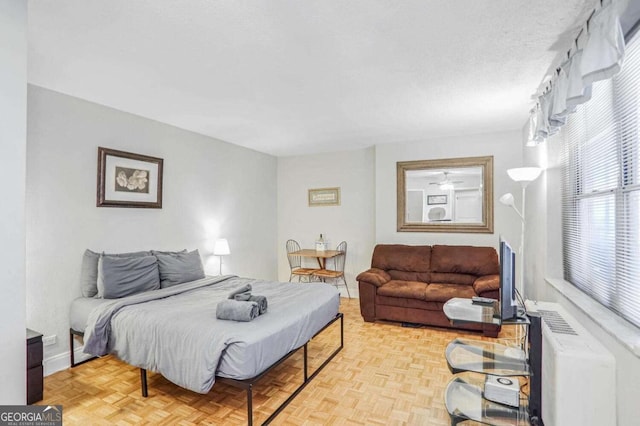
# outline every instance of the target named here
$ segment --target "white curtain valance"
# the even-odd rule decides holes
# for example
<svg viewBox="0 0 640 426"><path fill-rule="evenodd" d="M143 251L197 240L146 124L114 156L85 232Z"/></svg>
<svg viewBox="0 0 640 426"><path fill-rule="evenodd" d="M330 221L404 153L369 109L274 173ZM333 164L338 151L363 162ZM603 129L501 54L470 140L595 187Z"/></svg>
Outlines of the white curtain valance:
<svg viewBox="0 0 640 426"><path fill-rule="evenodd" d="M557 67L556 72L537 100L536 104L530 113L526 145L532 146L545 141L549 137L558 132L565 123L568 115L574 112L577 106L591 99L591 86L594 82L611 78L620 71L624 57L625 47L624 36L620 22L620 17L627 7L628 0L603 0L602 6L595 10L584 26L568 53L568 59Z"/></svg>
<svg viewBox="0 0 640 426"><path fill-rule="evenodd" d="M624 35L620 23L620 16L624 10L619 10L619 3L614 2L594 13L588 24L588 37L581 61L581 70L584 85L589 85L597 81L608 79L620 71L625 49Z"/></svg>
<svg viewBox="0 0 640 426"><path fill-rule="evenodd" d="M573 112L577 106L590 100L591 98L591 84L584 84L582 77L582 71L581 66L584 50L584 46L587 40L588 34L586 26L585 26L576 40L574 54L570 58L570 69L568 75L567 107Z"/></svg>

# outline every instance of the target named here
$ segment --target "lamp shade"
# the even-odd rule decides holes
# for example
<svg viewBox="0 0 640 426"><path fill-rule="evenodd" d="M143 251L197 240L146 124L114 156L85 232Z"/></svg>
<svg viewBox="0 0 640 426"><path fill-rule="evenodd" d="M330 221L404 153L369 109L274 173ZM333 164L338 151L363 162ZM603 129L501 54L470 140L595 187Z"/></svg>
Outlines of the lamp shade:
<svg viewBox="0 0 640 426"><path fill-rule="evenodd" d="M515 182L528 183L533 181L539 177L542 171L542 169L538 167L523 167L517 168L508 169L507 172L510 178Z"/></svg>
<svg viewBox="0 0 640 426"><path fill-rule="evenodd" d="M230 250L229 245L227 239L217 239L214 246L213 253L215 255L219 256L224 255L228 255L230 254Z"/></svg>
<svg viewBox="0 0 640 426"><path fill-rule="evenodd" d="M503 204L509 206L514 206L514 198L512 194L510 193L506 193L499 198L499 201Z"/></svg>

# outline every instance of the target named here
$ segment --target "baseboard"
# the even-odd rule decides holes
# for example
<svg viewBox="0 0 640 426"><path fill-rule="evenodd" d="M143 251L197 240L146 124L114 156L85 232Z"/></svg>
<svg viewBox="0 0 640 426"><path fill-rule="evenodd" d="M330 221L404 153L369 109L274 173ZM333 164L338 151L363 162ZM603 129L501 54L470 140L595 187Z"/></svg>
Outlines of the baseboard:
<svg viewBox="0 0 640 426"><path fill-rule="evenodd" d="M70 355L69 350L60 354L47 358L43 360L43 368L45 377L60 371L70 368ZM92 355L87 354L83 352L83 347L79 347L74 350L75 363L77 363L92 357Z"/></svg>

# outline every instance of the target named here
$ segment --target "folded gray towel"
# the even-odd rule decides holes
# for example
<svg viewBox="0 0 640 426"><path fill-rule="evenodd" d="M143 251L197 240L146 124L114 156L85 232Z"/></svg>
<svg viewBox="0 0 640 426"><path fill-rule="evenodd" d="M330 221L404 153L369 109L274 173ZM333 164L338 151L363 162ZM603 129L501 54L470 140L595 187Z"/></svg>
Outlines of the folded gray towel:
<svg viewBox="0 0 640 426"><path fill-rule="evenodd" d="M249 291L241 293L239 293L235 294L233 299L239 301L247 301L251 300L251 292Z"/></svg>
<svg viewBox="0 0 640 426"><path fill-rule="evenodd" d="M258 303L251 301L224 300L219 302L216 309L216 318L224 320L242 321L245 322L251 321L257 317L260 313Z"/></svg>
<svg viewBox="0 0 640 426"><path fill-rule="evenodd" d="M228 299L235 299L235 295L239 294L246 293L250 294L252 290L252 286L249 284L243 285L245 286L240 287L229 294ZM242 299L245 300L247 299Z"/></svg>
<svg viewBox="0 0 640 426"><path fill-rule="evenodd" d="M249 293L241 293L235 295L235 301L248 301L257 302L259 309L259 315L266 313L268 306L267 300L265 296L257 295L252 295Z"/></svg>

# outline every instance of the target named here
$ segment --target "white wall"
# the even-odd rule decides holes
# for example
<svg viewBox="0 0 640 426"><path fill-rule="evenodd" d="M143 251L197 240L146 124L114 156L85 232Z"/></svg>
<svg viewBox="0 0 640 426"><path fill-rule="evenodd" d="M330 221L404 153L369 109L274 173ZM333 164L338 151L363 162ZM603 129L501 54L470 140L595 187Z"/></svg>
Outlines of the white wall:
<svg viewBox="0 0 640 426"><path fill-rule="evenodd" d="M82 255L86 247L95 251L122 252L149 249L200 249L207 274L218 274L218 259L210 255L215 238L228 238L232 254L224 257L223 272L258 278L275 279L277 275L275 246L277 235L276 158L157 122L34 86L29 86L28 100L27 189L27 325L47 335L57 334L57 345L45 348L45 359L65 362L68 345L68 312L71 299L80 296L79 278ZM164 158L163 209L96 208L96 178L98 146Z"/></svg>
<svg viewBox="0 0 640 426"><path fill-rule="evenodd" d="M26 403L26 391L25 272L25 178L26 144L27 34L27 2L14 0L0 0L0 118L0 180L3 184L0 212L0 301L0 342L0 405L18 405Z"/></svg>
<svg viewBox="0 0 640 426"><path fill-rule="evenodd" d="M287 281L289 277L289 268L285 248L286 241L291 238L297 240L303 248L311 248L321 232L331 248L344 239L348 244L345 274L352 297L357 294L356 275L369 268L373 248L375 244L374 229L374 148L367 149L306 156L282 157L278 159L278 268L280 280ZM341 206L308 207L308 188L341 187ZM309 265L315 267L314 260L310 260ZM340 287L342 295L346 297L346 292Z"/></svg>
<svg viewBox="0 0 640 426"><path fill-rule="evenodd" d="M520 146L521 132L512 132L455 137L421 142L377 145L375 159L376 243L428 244L450 244L498 247L498 234L503 234L516 248L519 244L520 232L520 219L511 209L499 203L498 198L506 192L512 192L519 203L520 186L509 179L506 170L521 165L522 152ZM494 234L450 233L397 232L396 161L424 160L482 156L494 155Z"/></svg>
<svg viewBox="0 0 640 426"><path fill-rule="evenodd" d="M462 137L411 143L383 144L365 150L283 158L278 158L278 252L279 278L284 281L290 276L284 246L288 238L297 239L304 247L310 247L321 232L329 239L332 246L344 239L349 243L347 278L353 288L357 288L355 277L360 272L369 269L373 247L379 243L430 244L460 244L498 247L498 234L502 234L516 246L520 243L520 219L511 209L497 202L498 197L505 192L512 192L519 203L520 186L508 178L505 169L522 166L521 132L510 132ZM494 204L495 234L396 232L396 161L403 161L477 156L494 155ZM340 186L342 190L342 205L338 207L307 207L307 189L312 188Z"/></svg>
<svg viewBox="0 0 640 426"><path fill-rule="evenodd" d="M526 286L525 291L528 298L559 303L600 341L616 358L616 380L617 426L637 425L640 417L640 406L638 405L640 376L640 359L624 345L608 330L602 327L600 321L596 322L593 318L599 318L613 324L620 323L626 328L634 328L621 318L616 321L614 313L599 314L598 302L590 302L596 306L575 305L580 298L573 295L565 295L547 283L546 278L562 281L563 274L562 255L561 189L560 146L563 136L562 132L551 140L534 148L525 148L524 155L526 165L536 165L546 169L539 180L532 183L527 189L527 226L525 235L527 259L525 267ZM636 336L640 333L636 328Z"/></svg>

